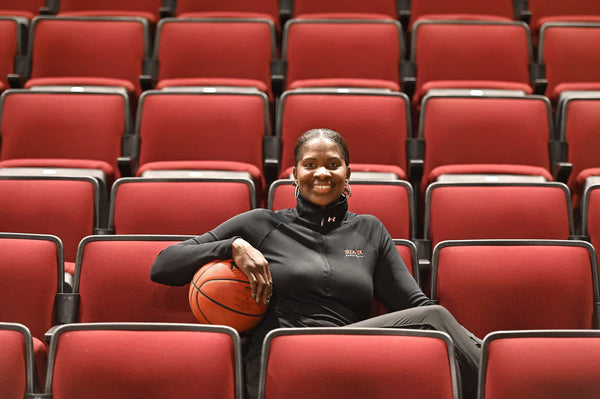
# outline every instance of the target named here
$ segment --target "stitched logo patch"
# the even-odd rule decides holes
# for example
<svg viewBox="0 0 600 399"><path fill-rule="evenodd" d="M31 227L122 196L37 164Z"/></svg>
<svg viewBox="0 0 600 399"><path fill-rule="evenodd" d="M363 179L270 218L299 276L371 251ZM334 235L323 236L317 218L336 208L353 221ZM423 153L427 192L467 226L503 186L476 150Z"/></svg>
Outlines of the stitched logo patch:
<svg viewBox="0 0 600 399"><path fill-rule="evenodd" d="M362 257L364 256L363 251L362 249L345 249L344 252L345 256L348 257Z"/></svg>

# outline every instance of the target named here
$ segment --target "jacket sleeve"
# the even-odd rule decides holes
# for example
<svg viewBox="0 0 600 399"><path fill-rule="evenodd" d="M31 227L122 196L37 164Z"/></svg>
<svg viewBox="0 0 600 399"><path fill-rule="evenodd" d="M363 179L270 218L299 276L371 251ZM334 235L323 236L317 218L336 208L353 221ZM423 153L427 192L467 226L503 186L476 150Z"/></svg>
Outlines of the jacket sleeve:
<svg viewBox="0 0 600 399"><path fill-rule="evenodd" d="M381 224L381 230L378 262L375 269L374 278L374 283L375 295L382 300L387 307L392 311L396 311L418 306L434 305L435 303L426 296L420 288L406 266L387 230Z"/></svg>
<svg viewBox="0 0 600 399"><path fill-rule="evenodd" d="M209 232L197 237L172 245L161 251L153 263L150 274L151 280L158 283L177 286L182 286L190 282L197 270L206 263L217 259L230 259L232 255L232 244L235 239L241 236L246 238L247 234L244 227L249 225L253 217L251 211L235 216Z"/></svg>

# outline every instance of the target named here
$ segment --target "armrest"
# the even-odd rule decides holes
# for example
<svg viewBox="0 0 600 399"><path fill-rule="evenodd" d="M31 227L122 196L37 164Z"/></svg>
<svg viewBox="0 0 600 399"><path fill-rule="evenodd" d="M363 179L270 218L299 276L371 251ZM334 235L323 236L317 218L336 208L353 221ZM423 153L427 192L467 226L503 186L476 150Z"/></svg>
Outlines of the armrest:
<svg viewBox="0 0 600 399"><path fill-rule="evenodd" d="M117 164L122 177L134 176L137 171L137 166L139 143L139 137L135 135L130 134L126 134L122 137L122 141L121 150L122 156L117 158Z"/></svg>
<svg viewBox="0 0 600 399"><path fill-rule="evenodd" d="M154 88L158 74L159 63L157 59L146 57L143 62L143 74L139 76L139 80L142 91L150 90L150 89Z"/></svg>
<svg viewBox="0 0 600 399"><path fill-rule="evenodd" d="M117 163L120 173L122 177L131 177L135 175L137 168L137 159L129 156L123 156L117 158Z"/></svg>
<svg viewBox="0 0 600 399"><path fill-rule="evenodd" d="M399 66L399 72L401 77L402 85L402 91L412 98L415 91L416 85L416 66L414 62L410 61L402 61Z"/></svg>
<svg viewBox="0 0 600 399"><path fill-rule="evenodd" d="M408 32L410 17L410 0L396 0L396 6L398 14L398 17L403 27L405 32Z"/></svg>
<svg viewBox="0 0 600 399"><path fill-rule="evenodd" d="M56 329L60 326L58 325L54 325L47 331L46 332L44 336L44 341L48 344L49 344L56 331Z"/></svg>
<svg viewBox="0 0 600 399"><path fill-rule="evenodd" d="M94 235L113 235L115 234L115 230L112 228L108 228L104 227L102 228L95 228L94 231Z"/></svg>
<svg viewBox="0 0 600 399"><path fill-rule="evenodd" d="M534 94L544 95L548 84L547 80L545 76L545 65L541 63L530 63L529 67L530 77L530 83L534 91Z"/></svg>
<svg viewBox="0 0 600 399"><path fill-rule="evenodd" d="M160 18L164 18L174 16L175 12L175 7L174 0L163 0L162 5L159 9L159 12Z"/></svg>
<svg viewBox="0 0 600 399"><path fill-rule="evenodd" d="M278 98L282 94L285 89L286 82L287 68L287 62L282 60L272 59L271 62L271 76L272 88L274 97Z"/></svg>
<svg viewBox="0 0 600 399"><path fill-rule="evenodd" d="M54 15L58 13L59 9L59 0L46 0L46 6L44 6L40 7L39 12L40 15Z"/></svg>
<svg viewBox="0 0 600 399"><path fill-rule="evenodd" d="M7 80L11 88L22 88L26 80L24 76L20 74L14 73L12 74L8 74L7 76Z"/></svg>
<svg viewBox="0 0 600 399"><path fill-rule="evenodd" d="M263 166L266 180L269 184L275 180L276 180L279 172L279 164L281 152L281 143L278 136L265 136L263 139L263 144L264 164Z"/></svg>
<svg viewBox="0 0 600 399"><path fill-rule="evenodd" d="M529 9L528 0L513 0L514 16L515 20L519 20L529 24L531 19L531 13Z"/></svg>
<svg viewBox="0 0 600 399"><path fill-rule="evenodd" d="M279 0L279 6L280 22L282 27L286 25L285 24L288 20L292 18L293 8L293 0Z"/></svg>
<svg viewBox="0 0 600 399"><path fill-rule="evenodd" d="M552 166L552 175L555 181L564 183L566 184L568 180L571 173L573 167L572 163L566 162L555 162Z"/></svg>
<svg viewBox="0 0 600 399"><path fill-rule="evenodd" d="M421 181L423 176L424 168L424 161L421 159L411 159L408 163L408 179L416 190L420 187Z"/></svg>

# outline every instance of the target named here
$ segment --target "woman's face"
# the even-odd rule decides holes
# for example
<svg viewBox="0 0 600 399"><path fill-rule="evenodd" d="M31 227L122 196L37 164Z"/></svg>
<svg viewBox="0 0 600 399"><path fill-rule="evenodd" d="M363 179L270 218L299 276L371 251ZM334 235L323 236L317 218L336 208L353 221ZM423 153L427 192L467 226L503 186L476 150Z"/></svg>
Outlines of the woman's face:
<svg viewBox="0 0 600 399"><path fill-rule="evenodd" d="M331 203L337 201L344 190L346 181L350 176L350 169L345 163L344 159L338 146L335 142L323 137L317 137L305 143L301 150L299 160L294 169L293 174L300 191L305 198L315 204L319 205L324 208Z"/></svg>

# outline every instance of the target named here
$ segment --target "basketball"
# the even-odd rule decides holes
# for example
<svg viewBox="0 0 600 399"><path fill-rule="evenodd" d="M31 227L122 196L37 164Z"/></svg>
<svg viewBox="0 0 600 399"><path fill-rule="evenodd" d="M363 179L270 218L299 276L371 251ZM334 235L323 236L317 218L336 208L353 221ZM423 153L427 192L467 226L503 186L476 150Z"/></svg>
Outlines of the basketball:
<svg viewBox="0 0 600 399"><path fill-rule="evenodd" d="M227 325L241 332L251 329L259 323L267 310L267 306L262 303L258 304L252 297L250 284L245 274L238 269L232 259L212 261L201 267L195 274L190 285L189 294L189 301L192 312L198 321L203 324Z"/></svg>

